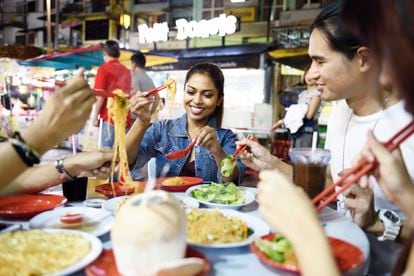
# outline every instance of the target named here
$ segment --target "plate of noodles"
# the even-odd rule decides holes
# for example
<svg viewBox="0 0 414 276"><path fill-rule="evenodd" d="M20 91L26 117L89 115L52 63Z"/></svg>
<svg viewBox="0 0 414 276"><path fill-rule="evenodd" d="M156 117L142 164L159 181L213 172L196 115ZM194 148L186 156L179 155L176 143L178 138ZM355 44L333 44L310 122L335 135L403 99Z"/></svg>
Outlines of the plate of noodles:
<svg viewBox="0 0 414 276"><path fill-rule="evenodd" d="M261 219L234 210L202 209L193 209L187 213L187 243L193 246L208 248L232 248L236 247L247 246L254 241L255 238L268 234L270 230L267 224Z"/></svg>
<svg viewBox="0 0 414 276"><path fill-rule="evenodd" d="M0 236L0 247L2 251L0 261L0 275L67 275L73 273L86 266L96 259L100 254L102 250L102 242L97 238L87 233L75 230L49 229L37 230L22 230L3 233Z"/></svg>
<svg viewBox="0 0 414 276"><path fill-rule="evenodd" d="M203 179L196 177L176 176L178 177L169 177L159 178L156 180L157 184L161 185L161 189L172 192L183 192L189 188L190 187L199 184L203 182Z"/></svg>

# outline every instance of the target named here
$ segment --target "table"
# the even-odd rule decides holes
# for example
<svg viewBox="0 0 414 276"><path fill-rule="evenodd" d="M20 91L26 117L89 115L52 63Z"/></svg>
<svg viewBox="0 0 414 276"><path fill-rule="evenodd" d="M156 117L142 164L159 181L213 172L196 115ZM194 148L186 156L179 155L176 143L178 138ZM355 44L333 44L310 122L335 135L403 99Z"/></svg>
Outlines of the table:
<svg viewBox="0 0 414 276"><path fill-rule="evenodd" d="M209 275L258 275L262 276L271 275L295 275L282 270L270 269L261 263L257 257L249 251L248 247L239 247L241 248L221 249L214 249L196 248L200 251L207 255L212 265L212 269ZM319 217L324 226L325 233L329 236L344 240L358 247L363 253L366 260L363 265L345 274L348 275L363 275L367 272L369 260L369 242L364 232L348 218L329 208L325 208L321 213ZM264 219L258 211L258 205L256 201L246 206L242 207L239 211L250 215L256 217ZM111 242L109 239L109 233L100 237L105 248L111 248ZM245 189L255 194L258 190L255 188L246 188ZM70 206L78 206L82 203L70 203ZM28 222L23 221L18 221L26 227ZM76 275L84 275L84 271L79 271ZM303 233L306 234L306 228Z"/></svg>

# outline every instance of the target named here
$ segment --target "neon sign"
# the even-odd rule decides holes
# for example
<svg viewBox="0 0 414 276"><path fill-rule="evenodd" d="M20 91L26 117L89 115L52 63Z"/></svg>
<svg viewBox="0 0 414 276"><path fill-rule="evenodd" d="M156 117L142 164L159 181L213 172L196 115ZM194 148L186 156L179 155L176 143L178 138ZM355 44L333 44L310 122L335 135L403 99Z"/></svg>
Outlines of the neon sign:
<svg viewBox="0 0 414 276"><path fill-rule="evenodd" d="M236 32L237 24L237 18L232 15L228 16L225 14L220 14L219 17L213 18L209 20L191 21L189 22L185 19L180 19L176 20L177 33L176 38L178 40L183 40L189 38L206 38L213 35L225 36ZM168 41L168 35L170 31L167 22L155 23L152 28L145 24L138 25L139 37L139 43L148 43L164 41Z"/></svg>

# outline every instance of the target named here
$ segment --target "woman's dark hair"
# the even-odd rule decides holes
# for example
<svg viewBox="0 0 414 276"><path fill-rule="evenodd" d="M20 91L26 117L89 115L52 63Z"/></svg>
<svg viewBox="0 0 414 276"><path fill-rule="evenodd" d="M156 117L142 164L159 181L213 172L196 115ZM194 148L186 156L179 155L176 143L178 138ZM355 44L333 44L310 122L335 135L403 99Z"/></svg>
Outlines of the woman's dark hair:
<svg viewBox="0 0 414 276"><path fill-rule="evenodd" d="M221 127L224 109L224 77L221 69L217 65L210 63L199 63L190 68L186 75L184 85L186 85L191 76L195 74L203 74L208 75L213 82L218 92L219 100L221 96L222 100L223 99L220 105L216 106L214 113L218 127Z"/></svg>
<svg viewBox="0 0 414 276"><path fill-rule="evenodd" d="M392 1L382 0L367 0L361 1L351 0L347 0L344 9L343 17L351 31L355 32L361 39L374 53L380 60L382 64L389 68L394 87L405 101L407 110L414 115L414 83L412 79L412 73L414 69L414 1L408 0L396 0Z"/></svg>
<svg viewBox="0 0 414 276"><path fill-rule="evenodd" d="M344 4L344 0L339 0L332 3L325 7L317 17L311 26L311 31L318 29L323 35L326 38L332 49L345 55L348 59L352 59L355 55L359 47L361 47L361 43L359 39L352 33L348 31L343 20L342 15Z"/></svg>
<svg viewBox="0 0 414 276"><path fill-rule="evenodd" d="M138 52L131 56L131 62L132 62L138 67L142 69L144 69L146 64L146 59L143 53L139 51L140 52Z"/></svg>
<svg viewBox="0 0 414 276"><path fill-rule="evenodd" d="M304 68L304 72L302 76L301 77L301 84L305 86L307 85L306 78L306 76L308 72L311 67L311 64L309 64Z"/></svg>
<svg viewBox="0 0 414 276"><path fill-rule="evenodd" d="M111 40L107 40L104 45L103 48L103 49L107 54L109 56L115 58L119 58L120 56L120 51L119 44L115 41Z"/></svg>

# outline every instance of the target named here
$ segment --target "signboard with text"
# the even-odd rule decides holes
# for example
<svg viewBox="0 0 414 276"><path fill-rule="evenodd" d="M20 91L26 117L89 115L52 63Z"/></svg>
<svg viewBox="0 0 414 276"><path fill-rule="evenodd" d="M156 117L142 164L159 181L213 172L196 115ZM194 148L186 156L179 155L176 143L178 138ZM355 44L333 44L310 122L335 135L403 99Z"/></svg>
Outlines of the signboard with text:
<svg viewBox="0 0 414 276"><path fill-rule="evenodd" d="M188 21L185 19L180 19L176 20L176 26L177 30L175 40L184 40L190 38L206 38L210 36L218 35L223 37L235 33L237 29L237 18L232 15L220 14L219 16L208 20L192 21ZM149 43L165 41L169 40L170 29L167 22L155 23L151 28L146 24L142 24L138 26L139 38L139 43Z"/></svg>

